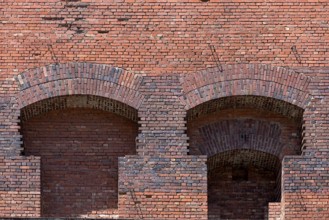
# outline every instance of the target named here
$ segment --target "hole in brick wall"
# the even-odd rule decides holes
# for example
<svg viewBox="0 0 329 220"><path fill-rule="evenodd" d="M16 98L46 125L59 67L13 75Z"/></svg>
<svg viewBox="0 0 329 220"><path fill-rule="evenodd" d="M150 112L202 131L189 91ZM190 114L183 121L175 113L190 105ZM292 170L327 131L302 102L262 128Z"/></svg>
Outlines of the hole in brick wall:
<svg viewBox="0 0 329 220"><path fill-rule="evenodd" d="M77 27L77 30L74 31L78 34L81 34L85 32L85 31L80 28L82 27Z"/></svg>
<svg viewBox="0 0 329 220"><path fill-rule="evenodd" d="M72 24L66 23L62 24L59 24L58 27L67 27L65 28L72 26Z"/></svg>
<svg viewBox="0 0 329 220"><path fill-rule="evenodd" d="M63 20L66 18L62 17L42 17L42 20L53 21Z"/></svg>
<svg viewBox="0 0 329 220"><path fill-rule="evenodd" d="M89 7L90 4L88 3L79 3L77 4L69 4L65 5L65 7L70 8L85 8Z"/></svg>
<svg viewBox="0 0 329 220"><path fill-rule="evenodd" d="M146 198L152 198L152 195L145 195Z"/></svg>
<svg viewBox="0 0 329 220"><path fill-rule="evenodd" d="M131 18L123 17L121 18L116 19L119 21L129 21L130 19Z"/></svg>
<svg viewBox="0 0 329 220"><path fill-rule="evenodd" d="M105 30L98 30L97 32L101 34L109 33L109 31Z"/></svg>

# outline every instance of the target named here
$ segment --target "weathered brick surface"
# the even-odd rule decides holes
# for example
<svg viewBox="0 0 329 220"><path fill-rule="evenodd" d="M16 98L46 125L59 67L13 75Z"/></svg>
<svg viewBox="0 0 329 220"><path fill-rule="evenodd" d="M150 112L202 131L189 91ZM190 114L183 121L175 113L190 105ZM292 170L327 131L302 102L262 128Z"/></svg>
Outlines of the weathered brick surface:
<svg viewBox="0 0 329 220"><path fill-rule="evenodd" d="M221 72L216 68L210 68L206 70L196 72L193 74L188 74L184 77L183 90L184 92L183 101L189 109L194 107L200 104L211 100L229 96L249 95L269 97L281 100L293 104L302 108L306 107L310 101L310 95L308 89L311 78L308 77L301 73L297 75L294 71L284 68L273 67L266 65L248 64L240 64L236 65L223 66L223 72Z"/></svg>
<svg viewBox="0 0 329 220"><path fill-rule="evenodd" d="M129 156L119 159L119 215L124 218L141 219L207 219L207 169L205 156L191 156L169 157L152 157Z"/></svg>
<svg viewBox="0 0 329 220"><path fill-rule="evenodd" d="M286 155L300 154L300 147L301 137L300 126L301 124L281 115L269 111L265 111L260 109L256 110L253 108L240 108L236 109L230 109L224 110L210 114L188 122L188 135L190 138L190 154L203 154L211 156L227 151L239 149L251 149L269 153L276 156L281 160Z"/></svg>
<svg viewBox="0 0 329 220"><path fill-rule="evenodd" d="M280 166L283 155L300 152L300 156L283 159L283 173L276 175L275 195L282 194L281 213L270 204L268 215L288 219L329 218L328 203L327 159L329 155L328 138L328 104L329 71L328 2L303 0L297 1L223 1L215 0L153 1L54 0L12 1L6 0L0 2L0 163L6 164L10 161L17 161L3 169L5 182L1 181L0 217L21 216L40 216L40 203L42 196L40 189L40 166L38 157L27 157L20 154L23 148L19 123L32 121L52 109L64 113L68 108L87 107L89 111L103 110L137 121L139 125L135 156L123 156L118 177L122 184L126 181L131 184L128 188L135 191L136 195L126 193L118 196L118 214L131 218L140 218L140 213L135 211L138 203L145 218L205 219L207 215L207 168L205 156L186 155L216 153L208 161L216 161L223 158L219 152L230 148L230 143L215 147L208 143L203 152L196 152L193 146L194 134L185 132L190 128L186 123L216 114L220 116L224 111L252 108L256 111L269 111L281 116L274 120L253 115L251 126L265 125L264 131L279 131L275 127L280 119L287 118L286 122L281 123L281 137L291 132L284 123L302 124L301 143L295 144L296 137L281 139L286 145L282 146L270 136L257 135L257 145L247 144L245 149L234 147L239 151L260 149L262 153L256 165L268 160L268 167L278 163L268 158L277 158ZM215 127L207 126L213 134L219 134L216 130L227 122L236 129L246 121L240 118L214 120ZM72 97L86 95L82 102L72 106ZM24 161L33 161L28 170L18 168ZM14 185L22 179L27 180L36 178L29 184ZM254 153L239 153L242 158L250 158ZM153 190L151 194L146 194L143 185ZM278 192L281 175L284 188ZM183 178L183 174L192 175L194 180ZM227 161L235 157L226 151ZM7 185L16 186L7 194ZM159 181L165 181L167 186L158 186ZM223 143L224 138L220 138L217 143ZM179 158L180 163L171 161ZM198 208L190 208L197 203ZM267 141L272 144L263 146ZM174 210L172 216L169 210Z"/></svg>
<svg viewBox="0 0 329 220"><path fill-rule="evenodd" d="M186 122L185 120L186 112L178 97L183 96L180 87L179 76L153 76L151 77L144 77L143 82L140 89L145 98L139 109L138 114L140 119L139 123L141 126L139 129L140 132L138 138L137 146L139 154L142 155L175 156L186 155L188 151L187 147Z"/></svg>
<svg viewBox="0 0 329 220"><path fill-rule="evenodd" d="M69 95L91 95L100 96L113 99L127 104L135 108L138 108L144 97L137 91L141 83L142 77L138 75L123 70L123 69L107 65L103 65L90 63L67 63L65 64L57 64L31 70L22 73L16 76L15 80L19 86L20 92L18 95L19 103L21 108L33 103L39 100L58 96Z"/></svg>
<svg viewBox="0 0 329 220"><path fill-rule="evenodd" d="M283 215L285 219L292 219L297 217L301 219L308 219L311 217L318 219L329 219L329 211L328 207L329 203L328 177L329 173L329 163L328 158L312 157L290 156L283 159L283 175L282 179L283 183L283 192L284 190L282 201L284 205Z"/></svg>
<svg viewBox="0 0 329 220"><path fill-rule="evenodd" d="M145 98L138 111L140 128L137 140L137 151L139 156L134 157L128 156L120 159L119 168L119 215L128 218L157 219L206 219L207 215L207 174L206 157L202 156L187 156L188 148L185 118L186 112L178 97L182 95L178 76L154 76L150 77L144 77L140 89Z"/></svg>
<svg viewBox="0 0 329 220"><path fill-rule="evenodd" d="M5 9L1 15L2 26L1 33L1 48L3 60L7 63L1 67L7 69L17 69L13 72L19 73L27 69L44 66L56 62L63 63L67 61L87 61L110 64L120 67L130 68L136 71L147 71L160 73L169 72L195 72L195 70L215 66L208 43L215 47L221 62L230 64L241 63L263 63L278 66L301 67L324 66L328 64L328 52L326 46L328 42L327 24L328 20L326 1L242 1L220 1L216 0L204 2L198 0L170 1L150 1L144 2L127 0L117 1L89 0L83 1L35 0L33 1L1 1L1 8Z"/></svg>
<svg viewBox="0 0 329 220"><path fill-rule="evenodd" d="M16 157L8 158L1 156L0 161L0 209L1 217L40 217L40 195L41 197L40 188L40 157L36 157L34 156L22 158L20 157Z"/></svg>

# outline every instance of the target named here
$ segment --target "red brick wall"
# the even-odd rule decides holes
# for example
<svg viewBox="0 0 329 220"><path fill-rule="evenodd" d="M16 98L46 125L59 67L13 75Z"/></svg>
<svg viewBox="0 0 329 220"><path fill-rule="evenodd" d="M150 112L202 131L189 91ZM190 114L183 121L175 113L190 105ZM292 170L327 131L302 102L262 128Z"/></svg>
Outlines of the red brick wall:
<svg viewBox="0 0 329 220"><path fill-rule="evenodd" d="M73 61L106 63L139 71L162 73L192 72L215 65L208 43L214 46L218 54L220 63L230 64L241 63L264 63L276 66L297 67L327 66L329 57L327 48L328 42L327 24L328 20L326 1L255 1L214 1L203 2L198 0L178 1L150 1L144 2L127 0L119 1L87 0L81 1L37 0L35 1L2 1L0 6L6 10L0 15L2 23L0 42L7 42L0 45L4 62L1 66L8 74L21 72L26 69L44 66L51 63ZM297 50L290 50L294 45Z"/></svg>
<svg viewBox="0 0 329 220"><path fill-rule="evenodd" d="M24 151L26 155L41 156L41 216L46 217L108 217L118 215L118 157L128 155L135 154L135 139L137 135L137 125L131 121L115 114L99 110L84 108L70 108L68 109L56 110L40 115L34 117L22 123L22 132L24 144Z"/></svg>
<svg viewBox="0 0 329 220"><path fill-rule="evenodd" d="M178 158L185 157L188 152L185 113L193 108L198 113L197 105L209 102L201 108L207 113L224 110L213 106L219 106L223 98L248 95L271 98L295 105L303 109L303 129L302 156L291 163L292 175L301 179L301 184L286 188L287 195L303 187L314 191L302 199L313 206L300 215L300 200L292 196L285 209L285 200L281 204L287 218L310 219L317 213L325 214L329 211L323 207L328 196L328 183L320 178L328 174L324 161L328 156L328 77L329 69L328 5L326 1L311 1L307 0L293 1L220 1L216 0L152 1L55 0L11 1L0 1L0 100L0 155L4 156L4 161L14 157L20 160L30 160L23 157L18 158L21 151L21 137L18 124L21 109L41 100L69 95L91 95L121 102L138 110L140 130L137 140L138 163L145 171L134 173L135 168L122 165L123 169L143 180L147 179L150 187L159 187L153 180L158 172L144 162L144 156L150 156L157 161L164 157ZM207 174L203 158L187 156L186 161L200 159L199 164L189 168L188 161L183 168L170 162L156 162L163 166L167 164L172 170L190 174L196 169L200 179L186 180L177 191L185 191L184 184L198 185L201 189L194 196L200 204L206 204L206 185L202 182ZM14 206L20 210L8 211L2 205L0 212L8 216L28 212L37 217L40 204L35 201L28 205L27 212L24 206ZM206 210L199 210L196 217L193 210L180 215L182 218L205 218ZM141 208L155 210L155 204L160 205L158 201L141 200ZM285 115L286 105L269 105L277 113ZM314 190L307 182L319 182L323 190ZM27 190L35 191L34 186L15 187L16 192ZM282 183L289 187L291 175L283 176ZM1 196L11 201L21 201L5 193L1 192ZM137 193L143 194L144 186L133 184ZM163 214L153 211L157 218L170 218L167 212ZM134 212L135 208L128 205L123 210ZM166 193L166 186L161 186L161 193ZM155 75L163 77L157 80L151 77ZM128 175L122 179L132 182ZM294 108L288 108L288 112L294 112ZM192 186L186 194L193 192ZM160 179L166 179L166 172ZM134 203L128 198L127 204Z"/></svg>
<svg viewBox="0 0 329 220"><path fill-rule="evenodd" d="M40 217L40 187L40 158L34 156L22 158L23 157L15 157L7 158L2 156L0 159L0 208L1 211L0 214L3 217Z"/></svg>
<svg viewBox="0 0 329 220"><path fill-rule="evenodd" d="M284 205L282 214L285 219L294 219L297 217L301 219L307 219L311 218L318 219L329 219L329 209L328 211L329 201L328 179L329 171L329 163L328 158L324 158L320 156L315 157L287 156L283 161L283 166L282 171L283 175L282 179L283 183L282 185L284 191L282 201Z"/></svg>

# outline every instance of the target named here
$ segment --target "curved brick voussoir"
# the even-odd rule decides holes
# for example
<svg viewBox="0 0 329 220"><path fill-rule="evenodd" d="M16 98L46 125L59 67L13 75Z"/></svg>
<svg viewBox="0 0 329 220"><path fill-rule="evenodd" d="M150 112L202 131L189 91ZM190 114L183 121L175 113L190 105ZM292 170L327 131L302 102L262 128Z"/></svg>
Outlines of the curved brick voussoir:
<svg viewBox="0 0 329 220"><path fill-rule="evenodd" d="M275 155L279 156L282 149L283 145L280 141L281 129L278 123L270 123L266 121L257 120L251 119L240 119L238 120L226 120L207 125L200 128L199 131L204 141L200 149L209 157L222 152L230 150L243 149L251 149L261 151Z"/></svg>
<svg viewBox="0 0 329 220"><path fill-rule="evenodd" d="M41 100L58 96L69 95L93 95L108 98L119 101L132 107L138 109L144 98L142 94L138 92L139 87L142 81L142 76L124 70L119 68L101 64L85 63L66 63L64 64L55 64L27 71L20 74L15 77L19 88L18 96L19 106L21 108Z"/></svg>
<svg viewBox="0 0 329 220"><path fill-rule="evenodd" d="M183 95L181 99L187 110L205 102L223 97L245 95L261 96L273 98L290 103L304 109L308 104L310 100L310 96L308 87L311 80L311 78L304 75L284 68L276 67L272 67L268 65L248 64L239 64L235 65L223 66L224 71L220 72L217 68L212 68L191 74L185 75L182 79Z"/></svg>
<svg viewBox="0 0 329 220"><path fill-rule="evenodd" d="M36 102L21 109L21 114L20 118L23 123L34 117L38 115L41 115L54 110L63 110L69 108L89 108L102 110L107 112L111 112L129 119L135 122L138 120L137 110L127 105L117 101L110 99L98 96L84 95L72 95L68 96L57 96L52 98L46 99Z"/></svg>

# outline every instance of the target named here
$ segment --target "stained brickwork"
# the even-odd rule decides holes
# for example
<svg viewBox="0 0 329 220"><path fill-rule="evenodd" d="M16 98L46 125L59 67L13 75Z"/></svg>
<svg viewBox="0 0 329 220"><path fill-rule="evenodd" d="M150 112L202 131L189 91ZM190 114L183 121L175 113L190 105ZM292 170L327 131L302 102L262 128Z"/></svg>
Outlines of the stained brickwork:
<svg viewBox="0 0 329 220"><path fill-rule="evenodd" d="M287 117L295 122L300 123L303 119L303 114L304 110L295 105L290 104L286 102L277 99L261 96L253 96L245 95L243 96L230 96L222 98L212 100L208 101L189 110L187 114L187 120L190 121L198 118L204 116L217 112L224 110L248 109L252 109L263 112L266 111L276 113L283 116Z"/></svg>
<svg viewBox="0 0 329 220"><path fill-rule="evenodd" d="M138 115L140 118L139 124L141 124L137 145L138 151L141 155L151 155L165 156L186 155L188 151L187 148L186 121L185 122L186 112L178 97L182 96L182 92L180 88L179 76L151 76L143 79L143 83L141 85L141 92L145 97L144 101L139 109Z"/></svg>
<svg viewBox="0 0 329 220"><path fill-rule="evenodd" d="M189 121L188 126L188 134L190 138L190 154L204 154L210 156L223 152L236 149L252 149L272 154L282 159L286 154L300 154L301 136L301 124L287 118L278 114L266 111L242 108L243 109L230 109L224 110L207 115L194 120Z"/></svg>
<svg viewBox="0 0 329 220"><path fill-rule="evenodd" d="M202 156L157 157L140 157L128 156L119 160L119 213L122 218L133 219L207 219L207 174L206 157Z"/></svg>
<svg viewBox="0 0 329 220"><path fill-rule="evenodd" d="M137 140L137 151L139 155L135 157L129 156L119 159L119 214L125 218L160 219L207 219L207 169L205 156L188 156L186 128L185 120L186 112L179 98L182 94L180 87L179 77L175 76L153 76L151 77L144 77L141 87L141 91L145 98L139 110L140 123L139 134Z"/></svg>
<svg viewBox="0 0 329 220"><path fill-rule="evenodd" d="M0 173L0 217L40 217L43 194L41 190L43 157L21 155L22 149L26 146L24 133L20 133L20 124L30 122L45 115L51 109L59 113L80 111L100 112L104 110L109 114L130 119L139 125L137 138L134 145L137 155L122 155L118 160L118 191L117 212L96 209L80 215L87 217L103 214L135 219L206 219L209 213L208 188L209 183L207 156L210 163L213 158L225 158L229 161L236 157L224 152L259 150L264 157L260 156L253 166L276 164L271 158L278 158L281 169L275 177L275 199L279 193L283 198L267 206L261 205L259 210L270 218L283 219L296 219L329 218L328 201L328 122L328 52L328 2L303 0L297 1L220 1L216 0L152 1L55 0L11 1L0 1ZM223 124L229 124L240 136L229 133L230 138L248 139L244 149L230 145L219 131L228 130ZM279 142L274 135L251 135L258 144L252 145L245 133L255 131L247 126L247 120L252 128L264 128L263 132L281 130ZM208 132L219 137L213 144L207 143L203 149L196 145L194 140L205 142ZM248 109L255 112L248 116L234 115L240 109ZM258 181L265 176L263 170L251 168ZM198 128L192 123L200 123L206 118L210 120ZM231 171L229 167L225 174L240 174L239 170ZM253 154L238 154L246 159ZM296 153L301 155L297 156L283 156ZM281 181L283 188L277 187ZM229 111L234 113L231 118ZM216 114L220 119L213 118ZM262 112L258 118L257 112Z"/></svg>
<svg viewBox="0 0 329 220"><path fill-rule="evenodd" d="M45 0L26 1L5 1L1 2L1 8L5 9L1 15L2 26L1 33L1 50L3 59L6 63L2 68L12 72L20 73L27 69L42 67L55 62L62 63L69 61L91 62L104 63L137 71L164 73L190 72L214 66L214 62L209 44L215 47L220 62L225 64L248 63L263 63L276 66L293 67L303 67L326 66L328 62L328 52L326 47L328 43L327 22L328 22L326 1L246 1L242 2L232 1L211 1L205 2L197 0L171 1L151 1L143 2L127 0L117 1L90 0L64 1L58 0L49 2Z"/></svg>
<svg viewBox="0 0 329 220"><path fill-rule="evenodd" d="M283 188L284 192L282 200L284 207L283 214L285 219L295 218L297 215L301 218L305 219L311 217L319 219L325 219L329 218L328 205L329 205L328 196L328 185L329 165L328 158L314 157L308 157L288 156L283 161Z"/></svg>
<svg viewBox="0 0 329 220"><path fill-rule="evenodd" d="M66 64L57 64L35 69L21 73L15 77L15 79L19 86L20 90L18 97L21 108L40 100L53 97L67 95L91 95L100 96L113 99L127 104L137 109L143 99L142 95L137 91L140 85L142 79L141 76L123 70L119 68L106 65L102 65L89 63L68 63Z"/></svg>
<svg viewBox="0 0 329 220"><path fill-rule="evenodd" d="M31 156L22 158L23 157L14 157L8 158L2 156L0 162L1 185L0 186L0 212L2 217L40 217L40 205L41 203L40 198L41 194L40 190L41 186L40 181L40 157Z"/></svg>
<svg viewBox="0 0 329 220"><path fill-rule="evenodd" d="M277 174L281 172L281 162L278 157L271 154L256 150L246 149L240 149L238 150L232 150L221 153L208 158L207 162L208 168L208 173L210 174L217 169L220 168L232 166L233 167L247 167L249 166L265 168L274 172Z"/></svg>

